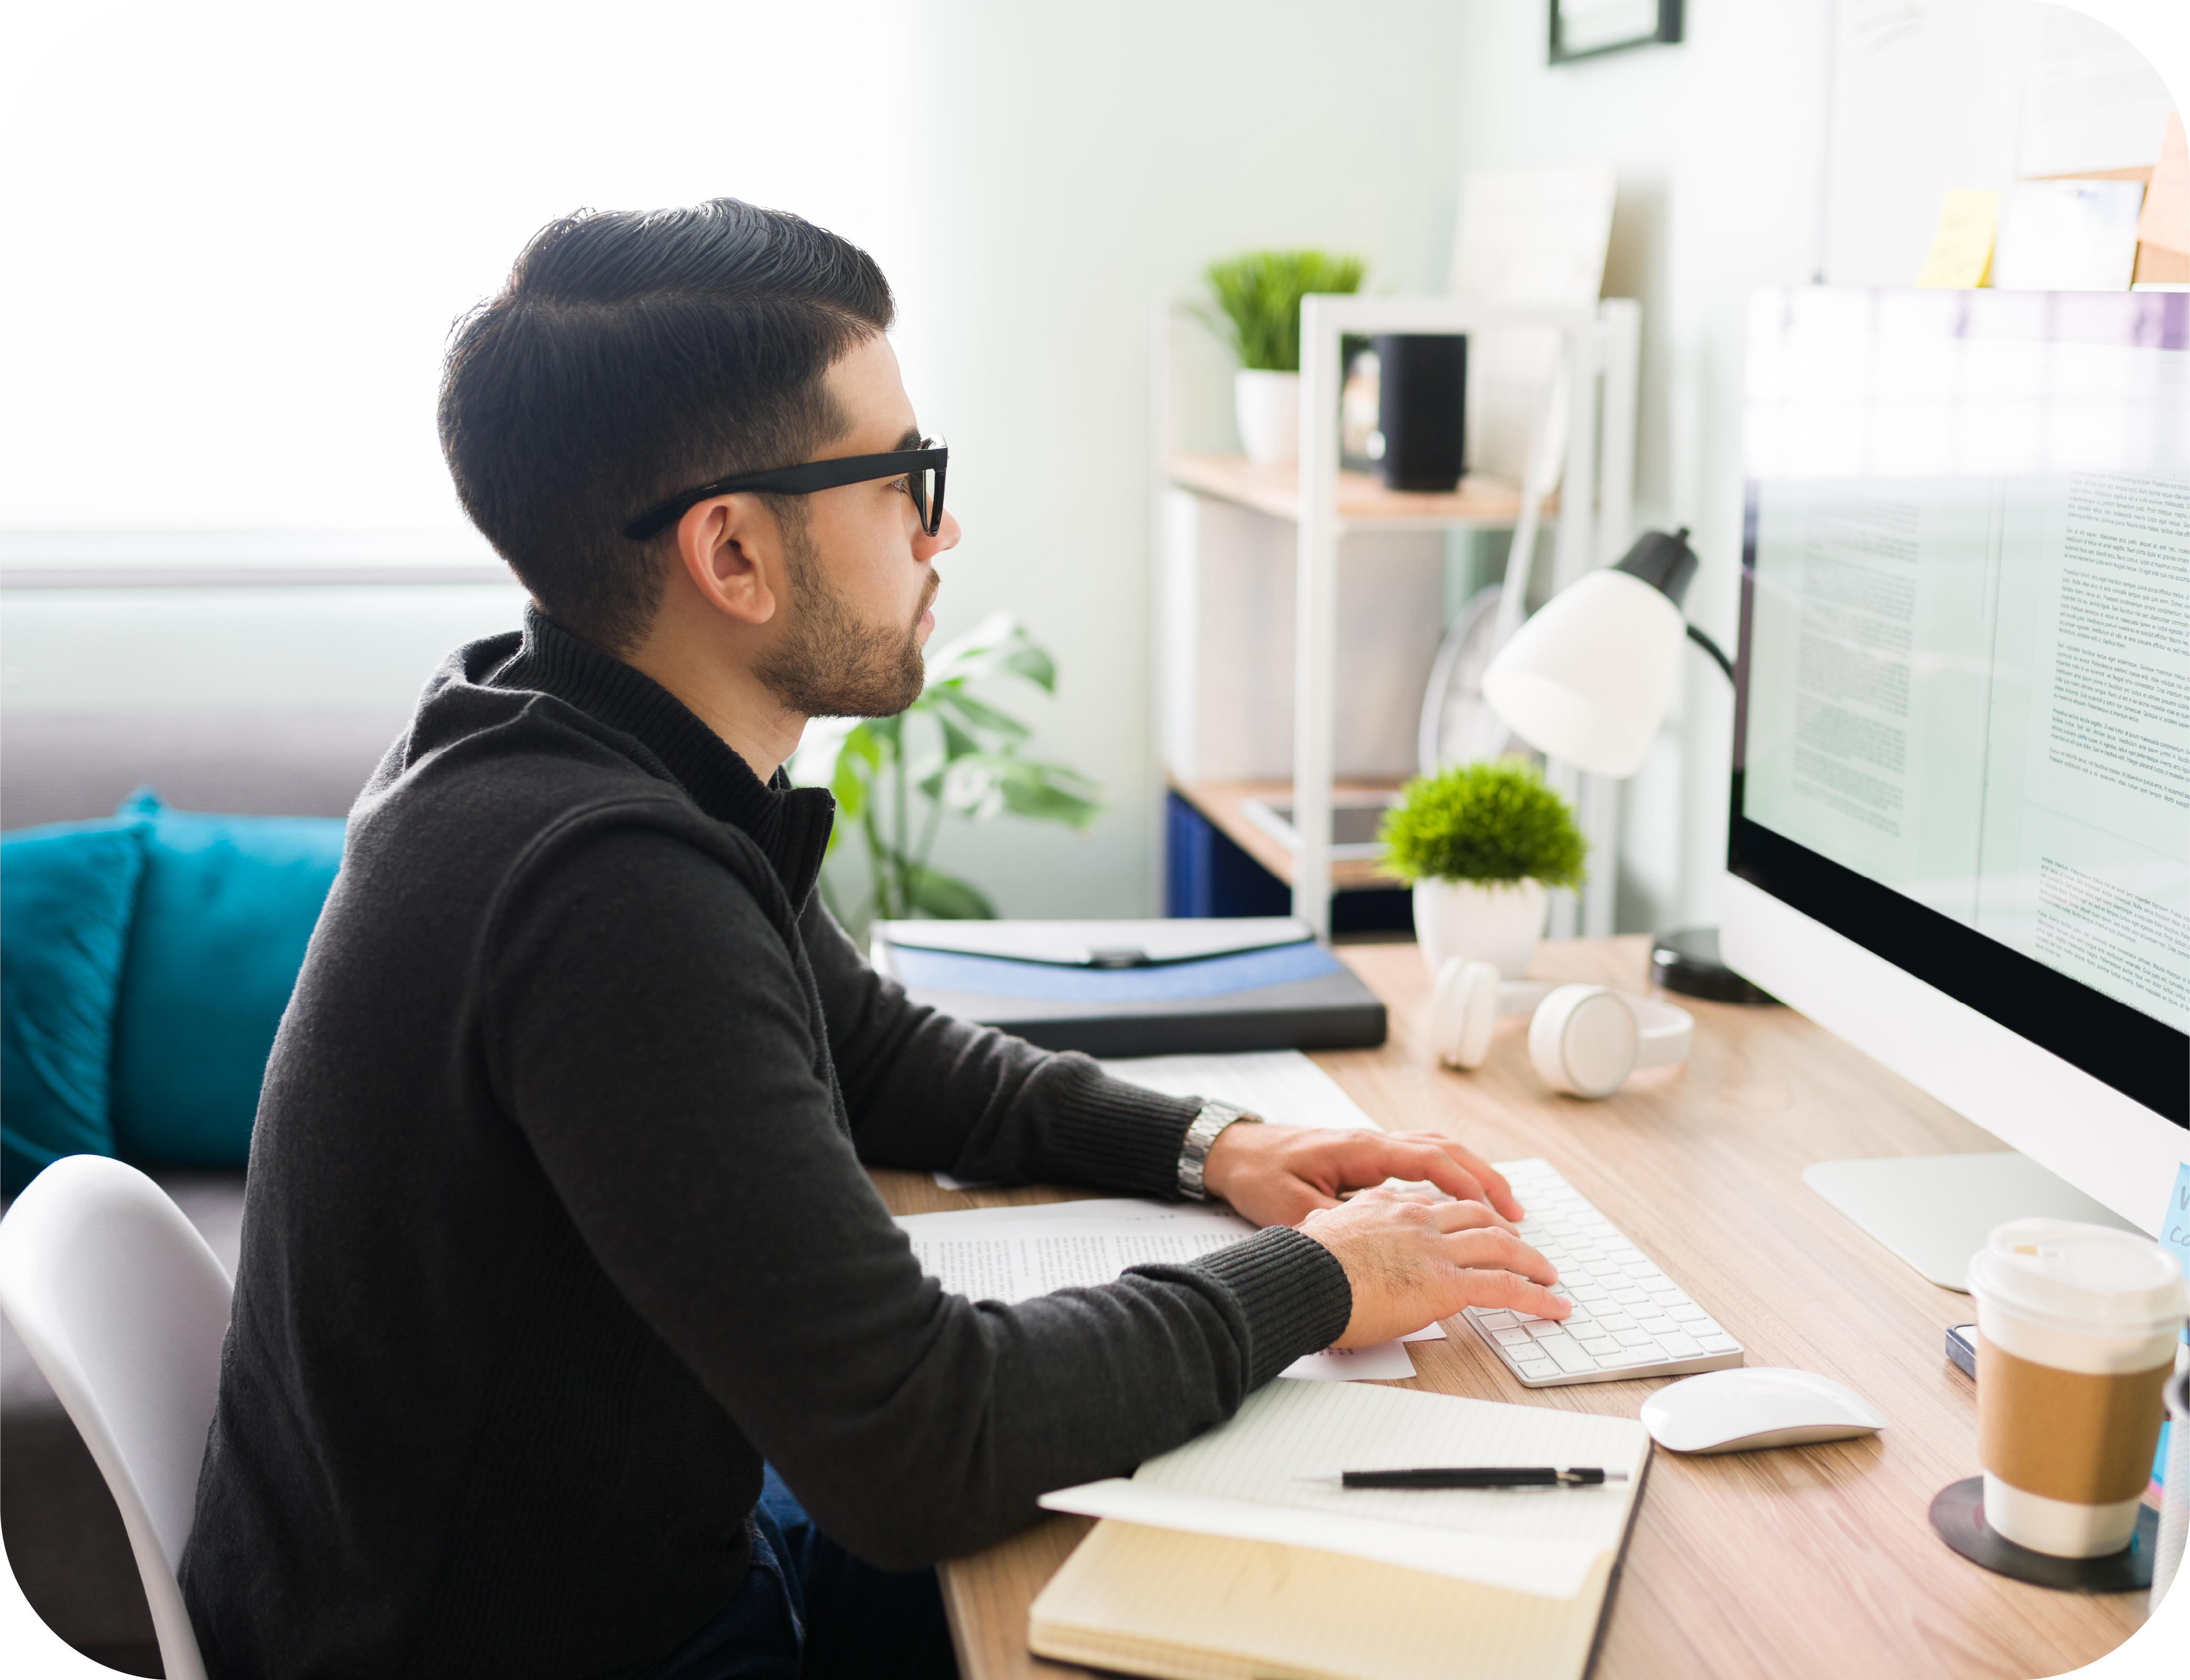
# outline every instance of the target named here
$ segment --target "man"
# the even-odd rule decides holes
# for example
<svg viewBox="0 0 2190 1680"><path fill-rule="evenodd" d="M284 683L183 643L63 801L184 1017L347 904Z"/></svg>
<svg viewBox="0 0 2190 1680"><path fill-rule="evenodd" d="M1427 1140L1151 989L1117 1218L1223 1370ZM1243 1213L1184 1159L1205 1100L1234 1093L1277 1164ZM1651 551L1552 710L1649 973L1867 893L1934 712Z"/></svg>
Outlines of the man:
<svg viewBox="0 0 2190 1680"><path fill-rule="evenodd" d="M1228 1416L1245 1393L1309 1350L1376 1342L1478 1302L1562 1315L1551 1269L1500 1223L1521 1212L1489 1167L1442 1138L1291 1131L1107 1081L1094 1065L916 1007L865 965L813 891L833 808L780 772L810 716L892 714L918 695L938 558L958 536L888 343L891 294L865 254L797 219L725 200L672 213L574 216L535 238L501 293L458 326L445 370L440 431L461 499L532 595L523 630L453 654L352 812L346 854L269 1061L255 1137L234 1314L182 1583L213 1676L949 1673L929 1563L989 1544L1032 1519L1041 1490L1129 1469ZM949 1296L918 1269L861 1163L1174 1197L1202 1189L1271 1229L1210 1258L1010 1307ZM1346 1192L1393 1177L1433 1182L1456 1200Z"/></svg>

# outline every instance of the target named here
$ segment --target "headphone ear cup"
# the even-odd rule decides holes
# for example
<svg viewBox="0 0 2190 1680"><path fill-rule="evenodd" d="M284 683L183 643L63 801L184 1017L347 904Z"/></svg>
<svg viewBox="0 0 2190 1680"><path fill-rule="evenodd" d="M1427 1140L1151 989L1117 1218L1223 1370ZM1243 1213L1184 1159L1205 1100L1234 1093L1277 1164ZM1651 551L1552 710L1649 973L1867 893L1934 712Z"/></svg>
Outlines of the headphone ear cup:
<svg viewBox="0 0 2190 1680"><path fill-rule="evenodd" d="M1603 986L1568 984L1549 993L1531 1018L1529 1039L1529 1056L1540 1076L1555 1090L1584 1098L1600 1098L1616 1092L1636 1064L1639 1033L1633 1012L1617 993Z"/></svg>
<svg viewBox="0 0 2190 1680"><path fill-rule="evenodd" d="M1433 990L1431 1025L1432 1044L1441 1064L1462 1070L1474 1070L1485 1061L1497 1014L1499 974L1495 964L1454 957L1442 964Z"/></svg>

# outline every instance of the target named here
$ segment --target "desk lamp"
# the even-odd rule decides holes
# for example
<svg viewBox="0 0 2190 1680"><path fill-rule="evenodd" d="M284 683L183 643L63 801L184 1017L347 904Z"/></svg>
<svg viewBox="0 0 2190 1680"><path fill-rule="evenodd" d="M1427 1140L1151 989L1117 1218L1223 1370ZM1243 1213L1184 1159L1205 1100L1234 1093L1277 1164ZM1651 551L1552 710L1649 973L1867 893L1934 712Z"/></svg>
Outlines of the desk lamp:
<svg viewBox="0 0 2190 1680"><path fill-rule="evenodd" d="M1699 645L1733 681L1733 662L1707 634L1685 620L1680 607L1699 564L1683 526L1675 533L1646 532L1614 566L1594 571L1562 591L1518 629L1486 669L1481 685L1485 702L1516 734L1540 751L1591 774L1625 779L1639 768L1664 719L1684 639ZM1719 961L1716 928L1683 929L1654 939L1653 960L1658 979L1669 990L1719 1001L1762 1002L1769 998Z"/></svg>

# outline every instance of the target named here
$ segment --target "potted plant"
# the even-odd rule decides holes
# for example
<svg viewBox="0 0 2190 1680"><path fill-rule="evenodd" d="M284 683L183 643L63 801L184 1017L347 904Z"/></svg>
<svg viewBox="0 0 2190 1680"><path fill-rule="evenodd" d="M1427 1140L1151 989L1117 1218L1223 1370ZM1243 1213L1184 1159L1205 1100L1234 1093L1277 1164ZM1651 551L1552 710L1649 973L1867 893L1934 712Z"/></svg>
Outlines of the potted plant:
<svg viewBox="0 0 2190 1680"><path fill-rule="evenodd" d="M1538 770L1524 758L1506 758L1459 765L1410 781L1379 831L1388 868L1413 886L1415 928L1425 960L1434 974L1454 956L1493 962L1505 979L1521 979L1541 939L1547 888L1580 886L1587 847L1566 802L1544 783Z"/></svg>
<svg viewBox="0 0 2190 1680"><path fill-rule="evenodd" d="M1309 295L1356 292L1366 268L1362 258L1312 250L1251 252L1211 264L1204 273L1217 309L1204 315L1229 342L1240 364L1234 383L1235 414L1245 451L1257 466L1279 466L1297 459L1299 430L1300 304Z"/></svg>
<svg viewBox="0 0 2190 1680"><path fill-rule="evenodd" d="M1021 757L1019 750L1033 732L1027 724L969 691L974 684L1012 676L1054 695L1057 674L1052 657L1008 613L998 612L927 656L923 692L901 715L877 719L815 719L791 765L794 782L829 786L838 805L829 851L851 833L864 847L868 888L855 905L838 902L827 871L820 883L826 899L847 929L863 940L871 920L899 918L983 919L995 917L994 906L976 885L933 867L929 860L946 814L978 823L1006 814L1085 830L1104 809L1099 788L1070 767Z"/></svg>

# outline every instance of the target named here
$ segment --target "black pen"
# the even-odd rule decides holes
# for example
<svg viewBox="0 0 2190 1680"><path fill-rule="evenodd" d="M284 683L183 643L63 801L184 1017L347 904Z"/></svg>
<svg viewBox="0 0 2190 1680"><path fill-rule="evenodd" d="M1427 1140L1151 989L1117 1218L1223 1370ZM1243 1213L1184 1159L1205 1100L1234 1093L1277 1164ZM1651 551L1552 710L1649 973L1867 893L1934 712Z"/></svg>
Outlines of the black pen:
<svg viewBox="0 0 2190 1680"><path fill-rule="evenodd" d="M1338 1478L1342 1486L1351 1489L1480 1489L1539 1486L1596 1485L1627 1479L1626 1473L1595 1467L1484 1467L1346 1471Z"/></svg>

